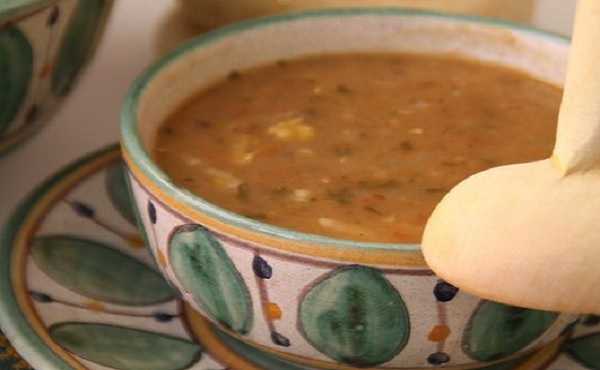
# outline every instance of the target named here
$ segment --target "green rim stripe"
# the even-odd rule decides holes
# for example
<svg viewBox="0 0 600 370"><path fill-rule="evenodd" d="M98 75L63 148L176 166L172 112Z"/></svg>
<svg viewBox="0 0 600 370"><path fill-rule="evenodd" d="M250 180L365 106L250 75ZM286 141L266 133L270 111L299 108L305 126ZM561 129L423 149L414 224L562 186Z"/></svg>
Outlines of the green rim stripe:
<svg viewBox="0 0 600 370"><path fill-rule="evenodd" d="M37 187L17 208L5 226L0 237L0 326L12 344L23 358L34 368L48 370L72 370L71 366L53 352L36 333L23 315L15 297L11 284L11 268L10 263L14 241L22 225L29 216L30 212L41 199L46 195L49 190L58 184L67 176L77 171L80 167L109 152L118 150L118 145L114 144L87 155L66 167Z"/></svg>
<svg viewBox="0 0 600 370"><path fill-rule="evenodd" d="M311 11L261 18L242 22L205 34L182 46L171 54L154 64L135 81L126 98L121 115L121 132L123 145L132 156L132 160L146 175L171 197L230 225L289 240L310 242L328 246L352 249L391 250L413 252L420 252L420 245L413 244L360 243L298 232L270 225L241 216L210 203L195 195L174 185L165 173L155 165L144 148L139 135L136 114L139 101L149 83L164 69L189 52L239 33L276 24L298 21L313 18L333 18L363 16L382 16L423 17L487 25L519 31L532 35L536 35L558 43L569 44L567 37L506 21L474 16L448 15L411 9L393 8L350 8L348 9L331 9Z"/></svg>

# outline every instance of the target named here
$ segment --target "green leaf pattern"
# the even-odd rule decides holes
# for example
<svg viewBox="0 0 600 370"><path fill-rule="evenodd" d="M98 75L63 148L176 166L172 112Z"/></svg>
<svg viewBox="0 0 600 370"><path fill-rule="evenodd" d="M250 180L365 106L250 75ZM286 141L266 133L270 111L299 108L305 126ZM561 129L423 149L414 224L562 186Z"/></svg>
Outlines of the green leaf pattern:
<svg viewBox="0 0 600 370"><path fill-rule="evenodd" d="M576 361L589 369L600 370L600 333L594 333L571 340L567 343L566 348L567 353Z"/></svg>
<svg viewBox="0 0 600 370"><path fill-rule="evenodd" d="M407 308L399 292L378 269L356 265L340 267L326 274L311 284L300 298L297 321L301 333L312 346L336 362L355 367L375 367L383 364L402 352L410 337L410 321ZM137 307L163 303L176 299L175 292L158 272L139 260L106 243L71 235L57 234L35 237L30 245L32 258L41 271L65 288L91 299L114 304ZM209 230L199 225L181 225L172 231L168 241L168 253L176 278L208 315L224 326L241 334L248 334L253 326L253 309L248 287L219 240ZM158 332L103 323L67 321L54 324L49 329L52 339L73 354L100 365L120 370L183 370L201 362L203 350L199 345L187 339ZM530 345L554 323L558 315L554 313L517 308L484 301L473 314L463 335L463 350L470 358L485 362L503 359ZM131 191L123 164L119 162L106 169L105 188L114 207L129 222L139 221L139 214L132 203ZM226 346L263 369L291 370L316 370L312 367L295 364L259 350L214 327L216 335ZM589 369L600 370L600 334L592 334L568 341L565 348L572 358ZM510 370L527 360L527 356L481 368L483 370ZM168 325L179 313L155 311L149 314L157 325ZM38 304L60 304L44 292L29 292ZM260 276L271 277L271 271L252 265Z"/></svg>
<svg viewBox="0 0 600 370"><path fill-rule="evenodd" d="M54 325L50 327L50 334L54 340L69 351L87 360L119 370L173 370L186 369L200 360L202 350L199 345L188 340L153 332L104 324L73 322L67 322Z"/></svg>
<svg viewBox="0 0 600 370"><path fill-rule="evenodd" d="M492 361L501 359L511 355L526 347L542 335L557 319L558 314L549 312L519 308L488 301L484 301L476 311L471 319L463 336L463 349L471 358L481 361Z"/></svg>
<svg viewBox="0 0 600 370"><path fill-rule="evenodd" d="M83 67L90 57L96 43L100 25L109 7L109 0L78 0L75 12L71 19L61 45L56 65L53 71L51 85L53 93L58 96L64 96L69 92L76 78Z"/></svg>
<svg viewBox="0 0 600 370"><path fill-rule="evenodd" d="M33 50L30 43L22 31L15 26L10 26L6 28L0 28L0 134L8 128L21 108L25 100L32 79L33 69Z"/></svg>
<svg viewBox="0 0 600 370"><path fill-rule="evenodd" d="M190 292L198 305L215 320L230 329L242 334L249 333L253 323L253 315L250 294L242 277L218 240L214 238L209 231L198 225L183 225L174 231L169 242L169 254L173 270L186 291Z"/></svg>
<svg viewBox="0 0 600 370"><path fill-rule="evenodd" d="M136 214L137 210L133 202L129 188L126 170L124 164L120 162L111 166L106 170L105 183L106 189L112 204L117 211L132 225L137 225L137 219Z"/></svg>
<svg viewBox="0 0 600 370"><path fill-rule="evenodd" d="M337 269L316 283L307 293L300 303L299 320L303 332L307 340L317 349L333 359L342 363L361 367L378 365L390 360L398 354L407 343L410 330L409 316L405 305L400 295L387 279L376 269L360 266L350 266Z"/></svg>
<svg viewBox="0 0 600 370"><path fill-rule="evenodd" d="M37 266L49 276L64 287L89 298L110 303L134 306L141 306L165 302L174 299L175 295L173 290L159 273L143 263L105 244L92 240L66 235L48 235L34 239L32 245L32 256Z"/></svg>

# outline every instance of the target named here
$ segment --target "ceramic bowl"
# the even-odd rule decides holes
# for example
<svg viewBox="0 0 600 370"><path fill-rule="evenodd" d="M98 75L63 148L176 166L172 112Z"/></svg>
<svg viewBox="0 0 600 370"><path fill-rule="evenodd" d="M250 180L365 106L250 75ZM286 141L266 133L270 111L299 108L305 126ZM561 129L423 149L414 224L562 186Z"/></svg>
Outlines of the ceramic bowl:
<svg viewBox="0 0 600 370"><path fill-rule="evenodd" d="M2 0L0 4L0 88L2 94L0 98L0 154L13 148L39 129L49 118L63 98L69 93L81 70L90 59L104 29L108 15L112 7L113 0Z"/></svg>
<svg viewBox="0 0 600 370"><path fill-rule="evenodd" d="M249 344L297 363L323 369L344 369L354 367L396 369L429 368L442 365L450 369L471 369L498 366L556 340L575 318L568 315L517 308L478 299L436 278L426 265L418 245L359 243L294 232L248 219L220 208L176 186L154 162L149 154L159 125L183 102L200 89L231 72L266 63L311 54L347 52L380 52L455 53L524 70L539 78L561 85L565 75L568 41L556 36L506 23L396 9L347 9L310 12L250 21L219 30L197 39L151 67L134 85L126 101L122 117L122 141L124 156L130 172L130 184L139 212L139 220L160 270L194 308L225 330Z"/></svg>

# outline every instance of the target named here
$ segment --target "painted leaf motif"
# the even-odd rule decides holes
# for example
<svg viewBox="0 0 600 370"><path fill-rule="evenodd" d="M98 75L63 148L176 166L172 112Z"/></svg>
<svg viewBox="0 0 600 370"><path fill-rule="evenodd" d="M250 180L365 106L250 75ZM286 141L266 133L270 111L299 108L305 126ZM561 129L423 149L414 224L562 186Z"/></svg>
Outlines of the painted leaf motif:
<svg viewBox="0 0 600 370"><path fill-rule="evenodd" d="M178 279L186 290L191 293L195 301L215 320L230 329L243 334L248 333L252 326L253 318L251 299L248 289L240 274L218 240L213 237L209 231L198 225L184 225L175 230L169 242L170 249L169 253L173 269Z"/></svg>
<svg viewBox="0 0 600 370"><path fill-rule="evenodd" d="M58 323L50 327L50 334L54 340L69 351L85 359L101 365L121 370L175 370L186 369L200 360L202 351L200 346L190 341L162 334L134 329L104 324L82 323Z"/></svg>
<svg viewBox="0 0 600 370"><path fill-rule="evenodd" d="M463 335L463 351L472 358L481 361L492 361L504 358L526 347L543 334L555 321L558 316L556 313L519 308L488 301L484 301L474 313Z"/></svg>
<svg viewBox="0 0 600 370"><path fill-rule="evenodd" d="M600 333L593 334L573 339L566 344L566 351L571 357L584 366L589 369L600 370Z"/></svg>
<svg viewBox="0 0 600 370"><path fill-rule="evenodd" d="M119 163L110 167L106 170L105 181L105 186L112 204L119 213L128 221L133 225L137 225L135 204L130 194L128 181L124 163Z"/></svg>
<svg viewBox="0 0 600 370"><path fill-rule="evenodd" d="M150 243L150 241L140 213L136 205L132 187L130 179L126 172L124 164L121 164L121 175L125 184L127 192L128 200L130 209L133 213L138 231L141 234L144 245L152 257L151 262L154 268L160 268L157 264L157 257ZM111 175L107 174L107 178Z"/></svg>
<svg viewBox="0 0 600 370"><path fill-rule="evenodd" d="M149 240L148 235L144 226L140 212L135 204L135 200L131 183L130 179L126 173L125 169L124 164L121 164L121 175L125 184L126 189L127 193L129 208L133 214L135 223L134 223L137 227L139 232L141 233L144 244L153 256L153 252ZM108 173L107 178L111 176Z"/></svg>
<svg viewBox="0 0 600 370"><path fill-rule="evenodd" d="M140 306L160 303L174 299L174 292L159 273L136 259L108 246L98 242L67 235L51 235L37 238L32 242L32 256L37 266L49 276L64 287L92 299L117 304Z"/></svg>
<svg viewBox="0 0 600 370"><path fill-rule="evenodd" d="M27 95L33 72L33 50L25 35L17 27L8 27L0 30L0 92L0 134L7 129L16 116L22 105Z"/></svg>
<svg viewBox="0 0 600 370"><path fill-rule="evenodd" d="M348 266L336 270L319 281L310 289L301 302L299 316L301 327L306 338L315 348L336 361L359 367L374 366L389 361L401 351L408 341L410 325L407 309L399 293L379 271L371 268L359 266Z"/></svg>
<svg viewBox="0 0 600 370"><path fill-rule="evenodd" d="M53 72L51 84L52 92L58 96L65 96L70 90L76 77L89 58L95 46L107 8L111 5L111 1L107 0L78 0L77 6L71 19L66 32L63 38L55 67Z"/></svg>

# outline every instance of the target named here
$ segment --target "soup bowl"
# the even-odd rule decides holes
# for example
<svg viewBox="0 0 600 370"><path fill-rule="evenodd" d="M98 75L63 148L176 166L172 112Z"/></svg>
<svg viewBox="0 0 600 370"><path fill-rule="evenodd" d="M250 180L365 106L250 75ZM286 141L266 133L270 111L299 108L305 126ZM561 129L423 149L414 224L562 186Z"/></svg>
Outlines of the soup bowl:
<svg viewBox="0 0 600 370"><path fill-rule="evenodd" d="M523 361L544 361L569 330L576 317L509 306L479 299L440 280L426 266L418 245L363 243L301 233L258 222L220 208L176 185L155 163L150 154L160 124L194 93L234 71L281 60L312 54L360 52L398 52L455 54L512 67L561 86L565 74L568 41L560 37L519 26L487 20L389 8L322 10L254 20L234 25L196 39L148 69L132 87L122 114L122 146L140 225L161 272L178 289L190 306L222 329L254 347L310 368L336 369L361 368L407 369L443 366L450 369L509 368ZM206 326L191 326L204 339L212 335ZM530 356L542 348L542 355Z"/></svg>
<svg viewBox="0 0 600 370"><path fill-rule="evenodd" d="M91 58L105 27L114 0L3 0L0 5L0 87L0 154L14 148L39 129L51 116L65 96L69 93L82 69Z"/></svg>

